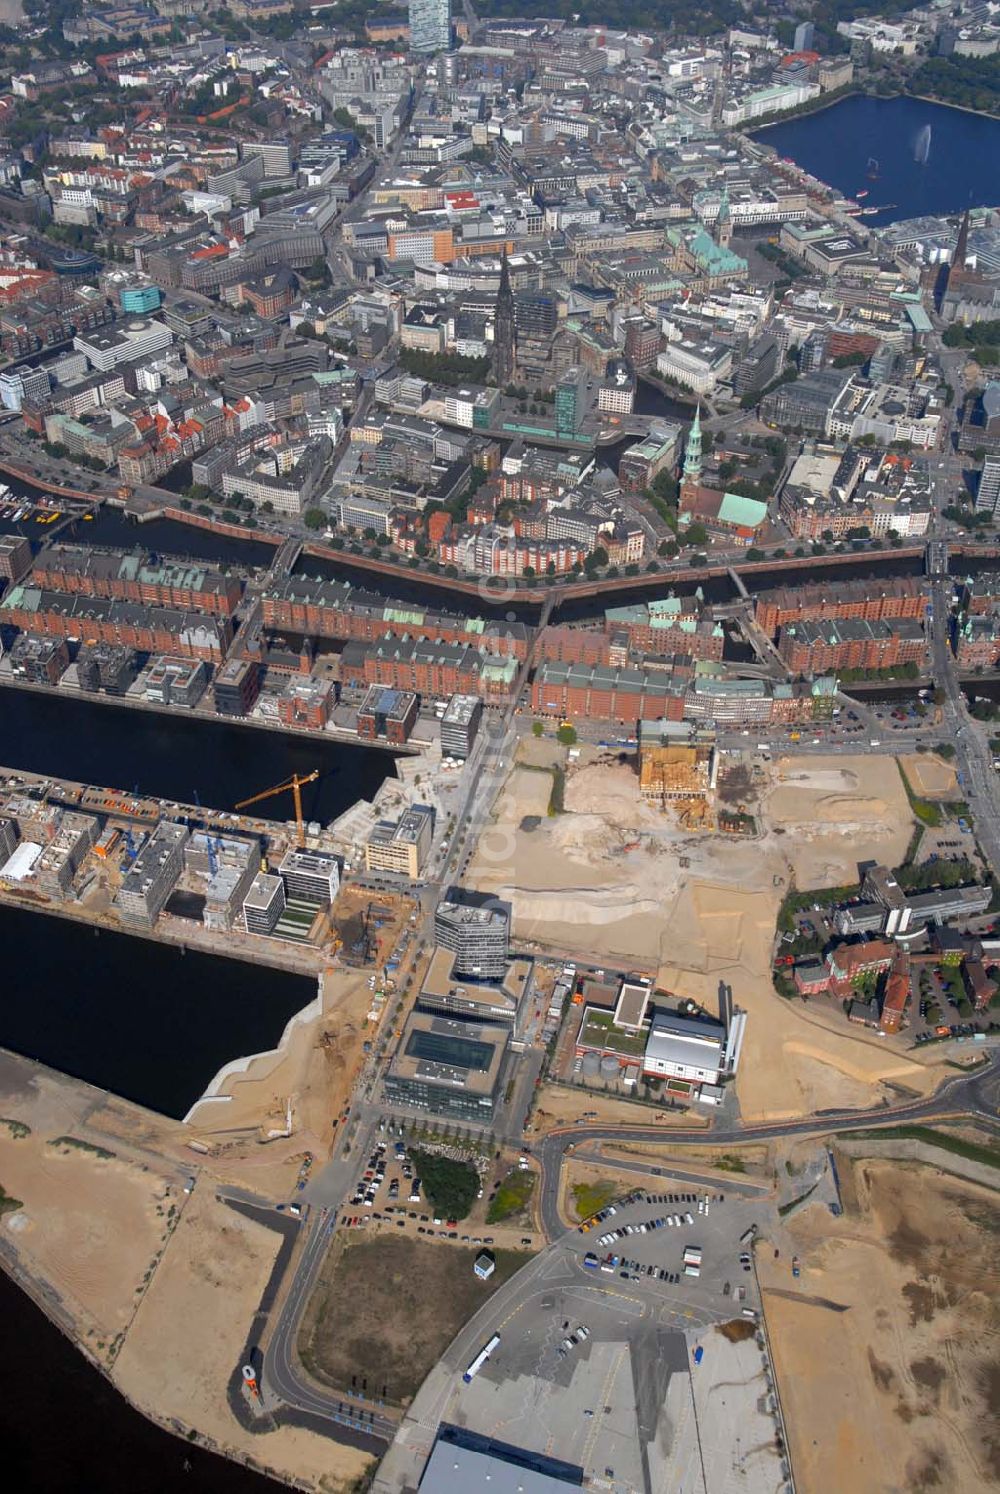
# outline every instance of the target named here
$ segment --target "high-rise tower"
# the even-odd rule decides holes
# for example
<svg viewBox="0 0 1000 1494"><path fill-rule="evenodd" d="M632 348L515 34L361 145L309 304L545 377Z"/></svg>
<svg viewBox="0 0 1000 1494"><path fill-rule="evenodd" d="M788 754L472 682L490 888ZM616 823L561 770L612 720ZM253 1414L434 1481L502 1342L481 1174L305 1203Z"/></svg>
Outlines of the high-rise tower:
<svg viewBox="0 0 1000 1494"><path fill-rule="evenodd" d="M424 54L447 51L451 44L450 0L409 0L410 49L414 52Z"/></svg>
<svg viewBox="0 0 1000 1494"><path fill-rule="evenodd" d="M952 272L957 271L961 272L965 270L968 253L968 242L970 213L967 207L961 221L954 251L951 262Z"/></svg>
<svg viewBox="0 0 1000 1494"><path fill-rule="evenodd" d="M512 382L516 367L516 331L514 297L512 292L506 248L503 254L499 286L495 310L494 329L493 369L497 385L503 387Z"/></svg>

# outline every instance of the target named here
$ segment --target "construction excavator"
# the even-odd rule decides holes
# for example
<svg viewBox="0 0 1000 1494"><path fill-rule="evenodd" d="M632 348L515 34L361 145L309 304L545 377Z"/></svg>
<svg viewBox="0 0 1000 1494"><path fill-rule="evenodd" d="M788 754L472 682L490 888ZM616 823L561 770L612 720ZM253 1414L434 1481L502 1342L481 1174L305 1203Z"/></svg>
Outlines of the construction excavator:
<svg viewBox="0 0 1000 1494"><path fill-rule="evenodd" d="M305 830L302 810L301 789L319 778L319 770L315 770L303 776L295 774L288 780L237 803L233 808L241 810L290 790L293 796L296 826L296 838L298 847L303 848L305 844Z"/></svg>

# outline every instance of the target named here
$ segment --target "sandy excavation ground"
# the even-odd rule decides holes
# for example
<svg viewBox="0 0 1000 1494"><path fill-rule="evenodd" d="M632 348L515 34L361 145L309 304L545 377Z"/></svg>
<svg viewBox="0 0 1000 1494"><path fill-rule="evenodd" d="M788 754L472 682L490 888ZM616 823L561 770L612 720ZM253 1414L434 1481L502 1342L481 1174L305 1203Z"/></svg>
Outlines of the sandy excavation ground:
<svg viewBox="0 0 1000 1494"><path fill-rule="evenodd" d="M210 1183L195 1190L141 1306L115 1366L114 1379L142 1409L196 1428L220 1450L251 1460L279 1476L304 1479L325 1490L338 1490L362 1473L371 1461L367 1454L303 1430L284 1427L262 1436L241 1430L227 1404L227 1383L242 1354L249 1324L276 1257L280 1236L217 1201Z"/></svg>
<svg viewBox="0 0 1000 1494"><path fill-rule="evenodd" d="M915 793L928 799L957 800L961 797L955 768L936 754L908 754L899 760Z"/></svg>
<svg viewBox="0 0 1000 1494"><path fill-rule="evenodd" d="M772 765L773 788L763 796L762 809L769 832L767 843L785 854L800 887L836 886L857 880L857 862L873 859L896 866L905 854L914 823L896 762L890 757L836 757L828 759L783 759Z"/></svg>
<svg viewBox="0 0 1000 1494"><path fill-rule="evenodd" d="M997 1194L916 1164L840 1158L845 1214L834 1219L824 1207L810 1205L789 1220L784 1232L801 1258L801 1278L792 1279L785 1249L777 1262L763 1241L757 1251L766 1315L790 1437L793 1469L799 1494L895 1494L900 1491L964 1494L1000 1488L1000 1402L998 1276L995 1253Z"/></svg>
<svg viewBox="0 0 1000 1494"><path fill-rule="evenodd" d="M779 893L736 892L730 886L701 883L687 886L675 904L670 959L658 967L657 984L663 989L697 1000L711 1010L717 1009L719 981L732 985L735 1001L749 1013L742 1059L735 1087L745 1121L791 1117L834 1106L871 1106L883 1096L885 1080L926 1095L938 1084L944 1070L913 1061L909 1055L885 1044L880 1046L845 1022L837 1008L817 999L807 1006L782 1000L773 990L770 961Z"/></svg>
<svg viewBox="0 0 1000 1494"><path fill-rule="evenodd" d="M208 1154L190 1149L191 1131L180 1124L0 1052L0 1162L0 1185L24 1207L0 1216L0 1236L70 1334L109 1370L124 1394L157 1419L195 1430L217 1447L324 1490L339 1491L365 1471L368 1456L303 1430L283 1428L262 1438L243 1432L228 1409L225 1391L276 1256L280 1237L236 1214L214 1198L217 1181L232 1181L271 1197L289 1196L312 1135L303 1129L267 1144L246 1092L241 1098L246 1134L211 1136ZM275 1094L292 1091L295 1128L309 1119L319 1130L334 1105L338 1114L360 1055L368 993L361 974L352 972L330 988L331 1011L317 1027L337 1041L292 1048L268 1074ZM64 1135L98 1150L52 1143ZM267 1093L263 1077L245 1082ZM183 1191L193 1177L194 1192Z"/></svg>
<svg viewBox="0 0 1000 1494"><path fill-rule="evenodd" d="M512 900L517 936L564 953L654 973L659 987L717 1010L720 981L732 985L734 1000L751 1014L736 1090L744 1119L792 1117L834 1105L865 1106L878 1102L886 1080L925 1094L935 1087L941 1074L847 1026L839 1012L816 1000L807 1007L782 1001L774 992L770 974L776 913L791 878L798 887L838 886L857 878L857 862L873 858L896 864L905 852L914 824L895 760L861 756L779 760L754 785L761 834L755 839L683 831L668 812L643 803L631 764L586 748L578 766L568 765L563 815L544 817L534 831L521 828L527 800L520 798L523 780L544 776L517 769L497 806L497 822L484 836L470 873L474 885Z"/></svg>
<svg viewBox="0 0 1000 1494"><path fill-rule="evenodd" d="M231 1138L240 1138L234 1150L240 1150L247 1131L252 1129L258 1153L259 1142L286 1129L290 1101L295 1142L325 1156L332 1136L331 1122L347 1102L361 1058L363 1041L373 1031L366 1020L371 1000L365 971L328 968L323 974L321 1008L288 1028L284 1047L255 1059L244 1072L234 1072L217 1084L221 1098L203 1099L188 1118L194 1135L213 1146L213 1154Z"/></svg>
<svg viewBox="0 0 1000 1494"><path fill-rule="evenodd" d="M760 837L748 839L682 829L672 815L642 801L632 764L587 748L579 764L568 766L562 815L546 815L551 775L516 766L496 806L494 824L484 831L470 874L475 886L511 898L518 935L556 945L575 942L590 952L657 963L668 958L673 923L673 901L684 884L703 878L753 892L772 893L792 876L800 887L837 886L857 878L857 862L876 858L896 865L905 852L914 821L893 759L857 757L778 761L760 785ZM530 816L542 816L535 829L521 823Z"/></svg>
<svg viewBox="0 0 1000 1494"><path fill-rule="evenodd" d="M76 1326L82 1342L95 1359L107 1362L130 1322L147 1276L168 1240L184 1201L181 1173L149 1156L140 1161L128 1152L118 1152L90 1132L85 1121L95 1095L42 1070L35 1075L25 1062L0 1054L0 1185L24 1207L1 1216L0 1231L31 1276L47 1284L49 1298Z"/></svg>

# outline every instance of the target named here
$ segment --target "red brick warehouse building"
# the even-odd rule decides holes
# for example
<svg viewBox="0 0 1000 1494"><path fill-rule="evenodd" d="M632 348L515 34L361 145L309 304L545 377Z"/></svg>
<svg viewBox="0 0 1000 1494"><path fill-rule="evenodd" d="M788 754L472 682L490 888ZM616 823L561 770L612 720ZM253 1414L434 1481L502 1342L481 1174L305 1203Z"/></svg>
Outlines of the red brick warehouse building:
<svg viewBox="0 0 1000 1494"><path fill-rule="evenodd" d="M0 604L0 620L23 631L88 643L100 641L122 644L142 652L181 655L214 662L223 658L233 637L232 621L207 614L146 606L15 586Z"/></svg>
<svg viewBox="0 0 1000 1494"><path fill-rule="evenodd" d="M155 559L151 554L140 550L127 554L79 546L55 544L40 552L32 568L32 581L40 588L74 595L132 602L140 605L199 610L222 617L231 617L243 593L240 578L209 566L166 558Z"/></svg>
<svg viewBox="0 0 1000 1494"><path fill-rule="evenodd" d="M378 642L388 635L474 647L502 657L527 658L530 633L521 623L496 622L432 612L405 604L387 603L384 599L355 589L348 583L294 576L265 592L262 599L264 623L268 628L287 630L305 635Z"/></svg>
<svg viewBox="0 0 1000 1494"><path fill-rule="evenodd" d="M834 672L849 669L885 669L908 663L923 665L927 660L928 646L922 625L911 618L869 623L855 618L841 621L795 623L779 631L777 651L791 672L799 674Z"/></svg>
<svg viewBox="0 0 1000 1494"><path fill-rule="evenodd" d="M755 600L755 623L772 637L780 630L794 623L855 619L871 622L900 618L923 620L926 613L928 599L924 584L912 577L902 577L889 580L841 580L792 588L780 588L760 593Z"/></svg>

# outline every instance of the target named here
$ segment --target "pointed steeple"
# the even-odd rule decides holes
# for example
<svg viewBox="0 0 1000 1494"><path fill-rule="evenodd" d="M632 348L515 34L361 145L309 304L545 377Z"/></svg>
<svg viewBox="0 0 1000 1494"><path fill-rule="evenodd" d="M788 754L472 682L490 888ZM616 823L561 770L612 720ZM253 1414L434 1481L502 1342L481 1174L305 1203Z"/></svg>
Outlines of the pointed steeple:
<svg viewBox="0 0 1000 1494"><path fill-rule="evenodd" d="M688 435L685 451L685 458L683 472L684 481L696 483L700 481L702 469L702 436L700 420L700 401L696 409L696 414Z"/></svg>
<svg viewBox="0 0 1000 1494"><path fill-rule="evenodd" d="M493 369L497 384L503 387L513 380L516 367L516 333L515 306L506 247L504 246L494 319Z"/></svg>
<svg viewBox="0 0 1000 1494"><path fill-rule="evenodd" d="M965 270L968 253L968 241L970 221L970 211L967 207L962 217L955 248L951 263L953 270Z"/></svg>
<svg viewBox="0 0 1000 1494"><path fill-rule="evenodd" d="M732 218L728 190L728 186L724 186L717 219L717 241L721 247L728 248L732 237Z"/></svg>

